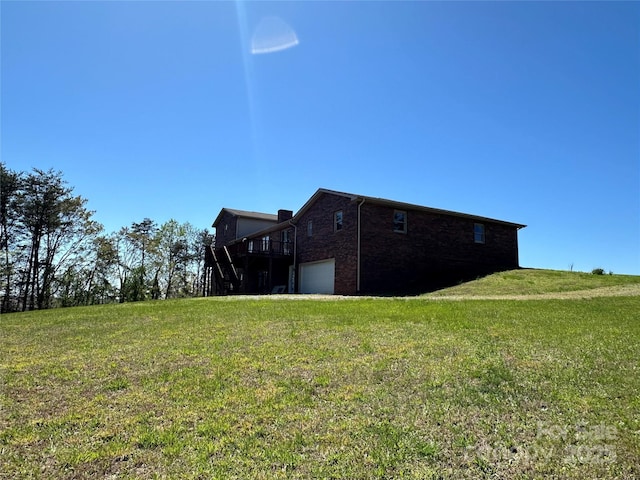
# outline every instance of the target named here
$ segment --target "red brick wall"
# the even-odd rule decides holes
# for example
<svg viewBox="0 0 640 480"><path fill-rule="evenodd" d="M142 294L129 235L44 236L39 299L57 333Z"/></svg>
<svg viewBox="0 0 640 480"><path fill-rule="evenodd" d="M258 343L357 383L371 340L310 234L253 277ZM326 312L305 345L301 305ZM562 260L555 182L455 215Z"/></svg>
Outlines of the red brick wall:
<svg viewBox="0 0 640 480"><path fill-rule="evenodd" d="M280 223L289 220L293 217L293 211L289 210L279 209L277 215L277 222Z"/></svg>
<svg viewBox="0 0 640 480"><path fill-rule="evenodd" d="M334 258L336 271L334 290L336 294L378 293L377 294L418 292L484 274L518 267L517 229L500 223L482 222L485 227L485 244L474 243L474 219L417 210L407 210L407 233L393 232L393 207L364 202L361 213L361 289L357 291L358 243L358 202L344 196L322 193L308 210L297 219L297 264ZM222 246L235 239L237 217L225 212L216 229L216 246ZM343 212L343 225L341 231L334 231L334 215L338 210ZM269 234L274 241L281 241L281 230ZM307 237L307 224L310 219L313 223L312 237ZM289 238L294 239L293 230Z"/></svg>
<svg viewBox="0 0 640 480"><path fill-rule="evenodd" d="M466 218L414 210L407 210L407 233L397 233L393 231L393 207L365 203L362 207L361 216L362 249L361 254L361 292L391 293L423 289L470 278L477 275L518 267L517 240L517 228L489 222L480 222ZM476 222L485 224L485 244L474 243L474 226Z"/></svg>
<svg viewBox="0 0 640 480"><path fill-rule="evenodd" d="M351 295L356 294L357 262L357 203L346 197L335 195L322 194L306 213L302 215L297 222L297 240L298 264L313 261L335 258L335 283L334 288L335 294ZM334 231L334 213L340 209L343 213L343 226L341 231ZM310 219L313 223L313 233L311 237L307 237L307 226Z"/></svg>

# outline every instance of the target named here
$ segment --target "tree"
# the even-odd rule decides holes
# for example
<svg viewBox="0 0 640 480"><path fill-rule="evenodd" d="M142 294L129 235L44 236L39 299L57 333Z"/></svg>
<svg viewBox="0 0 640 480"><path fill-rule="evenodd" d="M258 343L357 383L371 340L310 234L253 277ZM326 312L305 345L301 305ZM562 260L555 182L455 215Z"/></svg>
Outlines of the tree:
<svg viewBox="0 0 640 480"><path fill-rule="evenodd" d="M146 218L141 222L132 224L130 228L124 227L115 235L114 240L118 255L118 275L120 282L120 292L119 296L120 302L146 300L150 284L147 272L149 257L155 255L156 245L155 234L158 226L151 220Z"/></svg>
<svg viewBox="0 0 640 480"><path fill-rule="evenodd" d="M202 266L205 246L211 243L211 236L206 230L200 231L188 223L181 224L173 219L159 227L149 217L109 235L102 235L103 227L92 219L93 213L86 208L86 199L75 195L62 176L61 172L36 169L29 173L12 171L0 162L0 312L102 303L118 299L120 302L197 295L201 289Z"/></svg>
<svg viewBox="0 0 640 480"><path fill-rule="evenodd" d="M61 206L61 199L69 198L70 192L63 184L60 174L50 170L46 172L35 169L33 173L27 175L24 181L19 203L20 216L27 232L29 240L27 267L24 271L22 310L34 309L38 303L41 309L44 302L44 285L49 284L49 277L41 282L41 275L47 278L51 273L50 265L41 263L42 245L43 239L52 233L60 225L59 214ZM50 259L49 251L46 260Z"/></svg>
<svg viewBox="0 0 640 480"><path fill-rule="evenodd" d="M200 250L199 245L201 237L200 232L189 223L180 224L176 220L171 219L160 227L157 233L156 268L158 282L161 288L165 298L193 295L194 280L199 277Z"/></svg>
<svg viewBox="0 0 640 480"><path fill-rule="evenodd" d="M156 281L160 290L160 275L162 275L163 284L162 288L165 298L171 298L173 291L173 282L177 271L180 267L180 261L181 253L184 249L184 243L183 239L184 233L183 229L176 220L172 219L160 226L158 233L157 241L158 247L156 261Z"/></svg>
<svg viewBox="0 0 640 480"><path fill-rule="evenodd" d="M88 287L91 294L92 303L103 303L114 296L115 289L111 283L117 271L118 259L117 249L111 237L99 236L94 240L94 244L95 259L93 268L91 272L91 280Z"/></svg>
<svg viewBox="0 0 640 480"><path fill-rule="evenodd" d="M194 295L198 295L203 293L204 279L204 262L205 250L215 243L214 236L206 229L197 231L193 244L195 263L195 275L193 280L192 293Z"/></svg>
<svg viewBox="0 0 640 480"><path fill-rule="evenodd" d="M120 230L112 235L111 240L116 249L117 261L117 275L119 283L119 291L118 298L120 303L127 301L127 296L126 294L130 277L130 272L134 269L137 264L136 254L139 253L130 240L129 231L128 227L122 227Z"/></svg>
<svg viewBox="0 0 640 480"><path fill-rule="evenodd" d="M45 308L57 293L57 273L67 270L80 272L81 276L77 284L85 286L85 295L78 295L78 300L84 298L89 291L92 279L90 274L94 261L93 242L102 229L101 225L90 219L93 212L87 211L84 207L87 201L79 197L72 197L63 202L59 213L59 222L56 229L47 233L46 238L45 261L45 273L43 277L43 284L39 299L38 308Z"/></svg>
<svg viewBox="0 0 640 480"><path fill-rule="evenodd" d="M15 308L12 304L13 282L13 276L15 269L14 259L17 255L17 239L19 235L18 216L16 211L18 196L22 183L22 175L6 168L5 163L0 163L0 247L2 254L0 261L0 268L2 276L1 284L2 297L2 301L0 305L0 312L6 312L11 311Z"/></svg>
<svg viewBox="0 0 640 480"><path fill-rule="evenodd" d="M91 241L84 254L86 261L68 265L61 275L56 277L57 286L56 291L56 305L63 306L71 306L100 304L112 301L116 298L116 290L112 283L115 277L118 259L116 250L110 238L103 236L98 236Z"/></svg>
<svg viewBox="0 0 640 480"><path fill-rule="evenodd" d="M50 307L57 289L60 285L56 278L57 274L84 261L87 247L103 227L91 219L92 213L85 208L86 200L79 196L74 196L59 172L34 169L32 173L25 175L16 194L14 216L19 225L20 237L16 239L16 250L24 252L16 256L16 261L11 264L19 278L13 289L17 291L22 310Z"/></svg>
<svg viewBox="0 0 640 480"><path fill-rule="evenodd" d="M144 272L145 267L145 260L148 254L153 251L155 240L154 236L158 229L156 223L149 218L145 218L142 222L132 224L129 235L131 242L140 250L140 266Z"/></svg>

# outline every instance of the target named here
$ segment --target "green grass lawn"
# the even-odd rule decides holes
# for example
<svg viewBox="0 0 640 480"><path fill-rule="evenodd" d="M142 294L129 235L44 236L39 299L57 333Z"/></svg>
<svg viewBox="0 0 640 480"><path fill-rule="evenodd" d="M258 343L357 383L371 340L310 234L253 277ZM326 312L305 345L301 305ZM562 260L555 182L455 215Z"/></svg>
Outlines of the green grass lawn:
<svg viewBox="0 0 640 480"><path fill-rule="evenodd" d="M457 301L410 299L285 300L281 299L215 298L76 308L0 316L0 478L222 478L527 478L640 478L640 296L584 299L531 301L491 300Z"/></svg>
<svg viewBox="0 0 640 480"><path fill-rule="evenodd" d="M487 296L502 296L535 295L587 291L608 288L640 288L640 276L624 275L595 275L590 273L529 269L521 269L497 273L453 287L440 290L426 295L430 297L453 296L461 295L466 297Z"/></svg>

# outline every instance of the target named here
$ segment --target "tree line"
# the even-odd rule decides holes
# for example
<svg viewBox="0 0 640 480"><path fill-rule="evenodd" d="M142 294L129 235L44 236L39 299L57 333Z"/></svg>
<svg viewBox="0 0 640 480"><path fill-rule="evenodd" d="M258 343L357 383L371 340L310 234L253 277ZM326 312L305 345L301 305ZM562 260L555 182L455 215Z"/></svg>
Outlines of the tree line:
<svg viewBox="0 0 640 480"><path fill-rule="evenodd" d="M160 225L148 218L122 228L116 232L106 233L103 226L92 218L94 213L86 208L87 200L75 195L59 171L34 169L30 172L13 171L0 162L0 313L59 307L183 297L200 295L202 288L204 249L212 243L212 235L206 230L200 230L188 223L181 223L172 219Z"/></svg>

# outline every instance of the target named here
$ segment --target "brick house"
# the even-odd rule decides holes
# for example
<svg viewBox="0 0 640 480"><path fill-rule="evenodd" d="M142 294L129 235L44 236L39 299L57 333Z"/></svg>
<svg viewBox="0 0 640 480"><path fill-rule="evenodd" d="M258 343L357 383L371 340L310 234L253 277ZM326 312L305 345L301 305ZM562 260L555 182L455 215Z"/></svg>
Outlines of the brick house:
<svg viewBox="0 0 640 480"><path fill-rule="evenodd" d="M518 268L518 231L523 225L499 220L372 197L319 189L294 216L292 211L280 210L277 215L242 211L224 208L213 223L216 233L215 245L207 249L205 260L206 273L205 294L262 293L283 292L341 294L346 295L369 294L407 294L423 292L494 272Z"/></svg>

